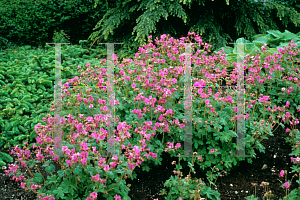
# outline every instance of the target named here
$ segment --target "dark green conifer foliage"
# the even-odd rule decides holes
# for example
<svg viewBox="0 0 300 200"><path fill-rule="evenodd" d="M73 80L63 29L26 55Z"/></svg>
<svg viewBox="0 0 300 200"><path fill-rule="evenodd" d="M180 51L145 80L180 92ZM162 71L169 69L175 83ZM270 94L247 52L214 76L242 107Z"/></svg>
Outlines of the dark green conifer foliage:
<svg viewBox="0 0 300 200"><path fill-rule="evenodd" d="M212 51L223 46L228 42L234 42L237 38L244 37L251 40L253 35L261 33L265 34L267 30L274 29L282 32L286 29L296 33L300 31L300 7L297 3L297 0L282 1L268 1L264 2L251 0L220 0L216 1L210 0L124 0L122 1L114 1L115 7L109 9L100 21L96 25L93 32L87 40L101 42L124 42L124 45L115 45L115 50L124 48L133 49L131 56L136 52L138 47L147 43L147 37L153 34L153 38L165 33L173 37L179 38L187 35L188 31L193 31L201 36L203 41L212 45ZM95 7L98 6L99 0L95 0Z"/></svg>

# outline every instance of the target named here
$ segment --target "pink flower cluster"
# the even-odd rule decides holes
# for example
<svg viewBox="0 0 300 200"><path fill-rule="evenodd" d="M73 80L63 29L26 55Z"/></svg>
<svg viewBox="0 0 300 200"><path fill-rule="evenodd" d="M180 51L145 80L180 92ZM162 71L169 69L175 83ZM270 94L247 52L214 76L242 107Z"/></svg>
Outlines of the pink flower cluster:
<svg viewBox="0 0 300 200"><path fill-rule="evenodd" d="M211 148L210 153L213 153L218 151L218 149L212 149Z"/></svg>
<svg viewBox="0 0 300 200"><path fill-rule="evenodd" d="M93 175L91 181L93 182L96 181L94 182L99 182L103 184L106 182L106 179L101 179L99 174L96 174L94 177Z"/></svg>
<svg viewBox="0 0 300 200"><path fill-rule="evenodd" d="M264 96L261 98L259 98L259 100L262 104L266 103L269 99L270 101L270 97L268 96Z"/></svg>
<svg viewBox="0 0 300 200"><path fill-rule="evenodd" d="M54 195L46 196L43 194L39 194L38 197L39 199L44 200L54 200L56 199L52 196ZM45 196L45 197L44 198L44 196Z"/></svg>
<svg viewBox="0 0 300 200"><path fill-rule="evenodd" d="M171 150L172 149L174 149L176 150L181 147L181 144L179 143L176 144L175 148L174 147L174 143L167 142L168 145L167 148L166 147L164 151L167 152Z"/></svg>
<svg viewBox="0 0 300 200"><path fill-rule="evenodd" d="M295 163L294 162L297 164L299 163L300 159L299 157L295 158L291 157L290 156L291 162Z"/></svg>
<svg viewBox="0 0 300 200"><path fill-rule="evenodd" d="M96 200L98 195L96 192L94 192L90 193L90 194L89 198L88 196L86 200Z"/></svg>

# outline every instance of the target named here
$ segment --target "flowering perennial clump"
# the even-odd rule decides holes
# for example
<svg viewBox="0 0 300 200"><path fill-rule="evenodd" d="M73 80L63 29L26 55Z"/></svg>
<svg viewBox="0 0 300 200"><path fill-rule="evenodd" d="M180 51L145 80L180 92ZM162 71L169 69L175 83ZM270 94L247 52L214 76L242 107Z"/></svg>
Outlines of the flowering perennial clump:
<svg viewBox="0 0 300 200"><path fill-rule="evenodd" d="M238 78L238 73L235 68L230 74L226 71L229 64L225 58L226 54L220 51L215 56L205 56L210 47L207 43L203 43L201 37L189 32L188 37L177 40L162 34L160 41L157 37L155 42L160 48L151 43L139 48L134 59L125 60L114 69L118 72L114 74L115 94L114 104L116 115L114 121L116 127L113 131L113 141L109 141L109 129L105 129L108 123L110 111L107 93L109 89L108 76L108 70L105 66L106 59L100 62L101 67L97 66L92 67L89 62L82 70L78 65L78 70L82 75L68 80L64 85L62 97L64 102L62 115L60 119L62 130L62 139L61 146L55 146L62 151L63 158L54 154L55 139L52 133L55 127L55 119L49 114L42 119L46 125L39 124L34 128L38 136L32 150L36 152L36 160L31 160L28 146L21 150L17 145L11 152L18 156L21 167L30 170L38 162L44 162L44 167L50 175L47 180L38 173L32 174L32 178L27 178L21 175L18 165L10 165L5 175L11 175L24 189L36 192L40 199L71 198L83 197L89 200L99 198L112 198L116 199L127 198L129 189L126 185L126 177L135 178L134 169L141 166L146 160L160 165L162 152L168 152L171 156L184 155L184 129L187 123L185 116L185 111L188 107L185 102L185 74L188 69L184 62L186 54L182 52L186 43L191 42L190 37L204 47L203 51L192 46L191 64L193 68L191 72L192 112L192 132L193 136L192 147L197 150L198 159L183 157L182 160L195 172L193 165L195 161L202 170L213 169L211 174L207 174L210 184L214 184L212 179L217 177L245 158L229 157L238 148L231 142L236 136L236 128L238 105L235 88ZM266 136L272 136L271 129L277 124L283 123L298 124L300 120L294 119L296 109L293 100L298 101L300 97L296 96L300 82L294 75L284 74L287 70L299 73L298 69L277 64L269 63L280 58L288 60L287 55L296 56L299 51L292 49L296 46L292 43L288 48L279 49L279 54L272 56L268 56L262 65L259 54L252 59L253 64L246 64L251 61L249 55L246 56L245 69L249 69L249 75L245 78L247 85L245 100L245 130L246 154L255 155L254 148L263 149L258 143ZM190 177L186 177L186 182L192 183L199 193L193 195L207 195L210 188L200 181L190 182ZM224 93L221 88L213 87L221 78L227 78L228 87ZM104 150L107 143L115 147L115 154L109 157ZM189 197L189 190L177 190L176 197L185 199ZM61 170L55 172L52 161L61 164ZM91 81L94 87L82 90L79 86L90 85ZM297 130L285 130L292 136ZM113 54L114 65L117 65L117 56ZM52 157L51 161L43 161L46 156ZM53 103L50 112L57 110ZM169 180L168 187L176 187L172 184ZM265 54L266 47L261 48ZM284 100L290 95L289 101ZM261 74L262 69L267 72ZM200 52L206 54L199 56ZM215 191L214 196L219 196ZM232 63L236 67L238 63ZM274 104L273 99L278 100ZM175 173L180 174L178 169Z"/></svg>

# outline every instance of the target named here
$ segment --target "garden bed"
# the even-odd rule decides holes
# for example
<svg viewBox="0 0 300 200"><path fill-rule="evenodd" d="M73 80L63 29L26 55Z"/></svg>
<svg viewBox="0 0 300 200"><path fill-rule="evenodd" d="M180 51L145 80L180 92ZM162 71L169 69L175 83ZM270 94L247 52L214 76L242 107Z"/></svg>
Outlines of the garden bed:
<svg viewBox="0 0 300 200"><path fill-rule="evenodd" d="M221 199L242 199L255 193L254 187L250 183L256 183L260 185L262 181L269 182L269 190L271 190L274 195L274 199L284 198L286 190L280 187L284 181L284 179L279 177L279 172L282 170L288 170L288 175L287 177L290 181L294 173L290 173L291 160L289 154L291 150L290 144L286 143L285 139L287 136L285 129L287 128L291 129L291 127L286 125L283 129L280 125L274 133L273 131L274 136L264 140L261 142L266 148L264 154L256 150L257 156L250 165L247 161L241 162L239 166L234 166L231 172L229 172L227 176L219 177L216 182L218 192L221 194ZM162 165L152 168L149 172L143 171L138 168L135 169L137 173L137 179L127 179L127 183L130 188L129 196L133 200L151 200L156 198L163 200L164 196L160 194L160 190L164 188L163 183L173 174L174 166L171 162L179 159L171 158L167 153L163 153L163 158ZM12 180L7 176L5 176L4 170L0 170L0 186L1 184L0 196L7 199L23 199L32 200L36 199L35 193L26 191L20 187L20 184ZM256 197L262 198L262 197L266 190L262 187L256 186ZM205 173L202 173L197 170L197 174L191 177L201 178L206 182L205 177ZM296 177L295 177L289 191L297 188ZM187 168L182 170L184 177L188 174L190 168ZM10 150L1 148L0 151L3 152L10 153ZM29 175L28 170L20 169L28 177ZM56 170L60 169L60 165L55 163ZM41 171L45 177L49 175L45 171ZM43 169L42 164L38 164L39 170ZM35 158L35 154L31 152L32 158ZM15 162L16 156L12 155ZM300 126L298 123L297 127L299 130ZM197 169L197 164L194 169ZM268 166L263 168L264 165Z"/></svg>
<svg viewBox="0 0 300 200"><path fill-rule="evenodd" d="M286 142L285 138L289 136L285 129L289 128L291 129L293 128L287 125L286 124L285 128L275 126L273 130L273 136L261 141L261 144L266 148L264 153L258 152L263 149L262 146L258 146L257 149L252 150L248 145L247 148L247 152L251 151L256 154L256 158L252 160L252 164L249 164L250 160L240 162L236 162L242 160L237 158L233 158L230 160L224 159L224 155L229 155L229 151L235 151L235 145L234 128L230 125L234 125L235 119L230 115L233 111L237 112L237 107L228 104L233 103L233 99L226 99L226 104L223 111L223 103L222 104L222 109L220 104L215 106L211 109L211 113L214 113L214 108L222 110L219 114L217 120L213 121L208 126L205 116L208 107L211 107L209 100L205 100L205 108L198 106L198 114L201 107L204 114L204 118L197 118L199 114L193 119L199 120L200 129L197 124L197 129L194 133L195 136L194 141L195 145L194 148L201 156L205 156L205 161L202 163L206 170L210 170L211 166L217 167L223 172L222 168L229 170L226 176L218 177L216 181L216 187L210 185L207 179L209 173L203 172L199 170L201 168L195 163L194 168L197 173L195 175L191 173L191 178L201 178L205 182L207 186L217 191L221 194L221 199L242 199L248 196L255 194L255 196L261 199L265 193L271 190L273 195L272 200L273 198L277 199L282 198L286 195L286 190L282 187L283 183L287 183L289 180L291 185L289 188L289 192L297 187L296 181L297 177L292 178L294 174L290 173L291 160L289 155L292 151L290 144ZM162 152L162 162L160 166L155 166L152 161L142 163L140 168L136 166L134 171L137 175L136 179L132 180L128 178L126 182L121 181L117 187L126 190L128 186L130 189L128 196L132 199L164 199L165 196L161 193L161 190L164 189L164 183L169 179L171 175L174 175L173 171L176 166L171 164L172 161L177 161L178 164L178 158L169 157L174 153L173 149L175 145L171 148L168 144L168 148L172 150L164 149L159 143L159 141L162 141L163 134L157 134L156 142L152 144L152 149L157 151L153 153ZM36 199L36 194L32 192L25 191L21 188L19 184L13 181L12 177L5 176L4 168L0 172L0 184L4 186L0 189L0 195L9 199ZM267 102L269 97L259 93L264 98L259 98L259 108L258 110L253 109L252 121L248 122L247 127L247 135L249 139L251 137L251 144L259 143L258 139L259 135L253 141L251 135L255 137L254 132L259 133L264 133L263 129L265 129L264 120L259 124L256 123L262 119L261 115L265 120L265 105L271 102ZM284 85L284 81L280 80L279 75L281 75L276 73L274 77L277 81L275 83L275 87L274 91L270 91L272 82L271 81L269 85L265 84L267 91L263 90L262 92L266 91L265 95L270 95L272 100L273 100L275 104L281 104L286 102L286 106L282 108L289 108L288 111L293 113L294 109L299 98L294 93L291 99L285 94L284 98L279 98L281 90L284 91L286 86L288 85ZM75 193L71 191L65 193L69 193L69 198L83 198L83 193L91 192L80 185L84 184L88 182L91 186L95 184L93 183L96 179L88 180L90 178L87 177L85 172L81 174L79 169L72 168L71 173L78 174L82 177L75 177L74 179L76 182L85 177L87 181L83 181L81 180L80 184L75 183L78 189ZM130 124L134 126L134 121L132 116L129 116L129 112L124 112L131 109L132 105L128 105L127 101L122 98L123 99L119 99L121 104L117 109L122 110L122 116L121 121L125 121ZM164 142L171 141L176 141L179 137L180 146L178 148L183 145L182 135L178 135L174 136L174 133L179 133L184 126L175 121L175 124L179 127L175 127L178 129L172 129L172 134L166 135ZM166 112L164 117L168 118L168 117L173 115L173 110L179 109L175 116L180 119L182 113L182 108L179 102L180 96L180 91L177 95L176 100L174 105L175 109L173 107L173 100L172 103L172 108ZM179 195L181 196L184 194L179 194L183 189L178 188L177 181L172 180L173 187L169 194L170 199L178 199ZM105 191L98 190L99 188L94 192L90 193L96 200L96 192L98 192L98 199L104 199ZM111 171L109 171L108 165L105 165L104 171L108 171L107 173L110 173L110 177L109 178L118 183L117 179L121 173L117 172L116 173L114 178L111 176ZM42 164L35 161L39 170L44 177L50 176L50 174L46 173ZM88 162L81 160L82 165L88 165L91 173L96 165L89 161ZM53 162L52 163L56 168L48 167L48 171L53 171L54 175L60 169L60 165ZM132 91L129 91L137 86L135 84L131 84L131 88L126 82L127 86L125 91L133 93L139 90L137 88ZM129 199L125 193L121 193L117 190L113 191L110 191L110 199L117 193L123 196L125 196ZM183 177L186 177L191 168L187 167L183 167L182 171L183 173ZM66 182L62 182L63 187L60 187L60 191L67 190L70 188L69 185L66 185ZM31 178L29 172L25 169L20 169L26 178ZM69 179L69 183L72 185L70 178L70 174L60 173L60 176L64 177L65 179ZM81 147L81 151L88 151L87 143L82 143ZM279 173L283 170L287 170L287 177L279 177ZM264 181L269 182L269 186L265 188L258 186ZM207 190L210 194L214 193L214 195L217 199L219 194L216 194L208 188L208 189L203 190L207 196ZM189 182L189 191L185 191L185 200L191 191L192 192L190 188L193 183ZM119 133L125 130L125 125L121 125L118 127ZM3 152L10 153L12 149L3 149L3 147L0 151ZM141 168L146 166L146 170L149 165L150 171L148 172L142 171ZM164 124L158 124L154 131L166 125ZM34 152L31 152L31 160L35 160L35 156ZM198 86L204 87L209 86L202 83L197 83ZM259 91L261 86L252 88L252 90ZM56 195L57 189L51 187L49 190L55 190L53 191ZM182 69L180 69L179 77L182 78ZM292 91L291 86L287 92L289 95ZM252 182L257 184L256 189L252 186ZM152 123L152 109L151 111L151 121L150 119L150 115L147 116ZM38 172L36 168L32 168L33 173ZM203 135L208 136L207 140L203 140ZM197 99L193 99L193 103L199 103ZM178 149L177 153L180 152L182 156L182 149ZM257 95L256 97L256 101L251 101L251 104L256 104L252 102L258 101ZM220 155L220 150L217 155L217 152L220 148L223 156ZM164 76L162 71L160 71L159 76ZM298 156L300 152L296 152L294 157ZM36 185L31 185L31 189L37 187ZM211 128L210 125L214 125L214 132ZM12 155L15 163L16 160L16 156ZM86 67L90 67L91 63L87 63ZM93 145L97 145L95 140L93 140ZM287 114L291 114L286 112L285 117L289 118ZM156 156L149 155L155 160ZM162 115L161 115L160 121L164 120ZM117 90L118 95L120 95L121 91ZM102 140L101 144L103 149L104 144ZM68 149L75 148L69 145ZM287 101L291 101L291 109L289 107L290 103ZM127 83L130 77L126 77ZM252 108L250 104L248 106L250 110ZM300 108L299 107L296 112L300 112ZM171 152L171 154L163 152L164 151ZM43 183L38 186L44 187ZM127 98L131 96L126 93ZM132 103L135 101L129 100L128 101ZM101 135L94 135L95 138ZM53 184L53 182L47 182L44 184L49 183ZM165 188L168 194L169 189ZM128 70L128 74L133 71ZM69 82L71 83L75 80L73 79ZM100 105L104 104L100 101L99 103ZM272 108L267 108L269 112ZM88 112L87 112L88 116L92 115ZM134 151L137 151L135 143L135 147ZM65 146L63 151L67 151ZM196 185L201 185L198 181ZM231 93L229 94L232 96L235 94ZM165 112L159 109L157 109L161 112ZM46 161L51 158L45 158ZM258 83L262 84L263 80ZM130 170L131 168L134 165L130 165ZM295 98L295 102L291 100ZM38 113L40 118L42 115ZM166 128L165 132L169 132ZM208 152L206 152L206 148L208 148ZM157 159L153 162L157 163ZM264 105L263 110L261 105ZM222 87L223 91L226 89ZM81 114L85 112L80 111ZM136 115L138 113L132 112ZM188 163L186 161L184 166ZM12 167L11 169L13 172L14 170ZM176 193L175 197L172 195ZM246 113L247 114L249 118L249 113ZM176 147L179 145L177 142ZM224 85L221 82L220 85ZM53 107L51 111L54 111ZM255 115L253 120L253 114ZM147 137L151 137L148 134ZM39 180L42 180L41 176ZM124 187L126 183L127 187ZM60 198L57 195L56 198ZM194 198L198 200L200 198ZM131 65L129 68L134 66ZM135 123L138 124L137 120ZM112 188L111 186L108 191ZM145 131L147 128L145 126ZM202 139L200 137L202 134ZM233 123L228 122L232 121ZM268 134L268 131L265 132ZM149 71L151 70L149 67ZM165 91L166 93L169 91ZM158 95L162 95L161 93ZM138 109L140 105L139 103ZM273 109L271 112L273 113ZM43 119L43 121L47 121ZM215 126L216 124L219 126ZM40 129L40 127L36 129ZM139 131L135 131L136 133ZM71 166L73 165L67 164ZM137 117L141 118L140 116ZM29 181L28 184L29 187Z"/></svg>

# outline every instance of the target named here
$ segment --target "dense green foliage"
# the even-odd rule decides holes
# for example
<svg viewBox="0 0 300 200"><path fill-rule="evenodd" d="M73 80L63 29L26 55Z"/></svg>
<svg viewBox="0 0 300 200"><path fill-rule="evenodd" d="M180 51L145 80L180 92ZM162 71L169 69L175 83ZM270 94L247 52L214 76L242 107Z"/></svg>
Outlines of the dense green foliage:
<svg viewBox="0 0 300 200"><path fill-rule="evenodd" d="M53 93L54 91L55 71L53 70L55 66L55 48L48 45L43 49L35 49L29 46L20 47L14 50L9 49L0 53L0 128L0 147L8 148L19 143L21 147L24 141L35 142L36 134L34 128L37 123L41 122L46 113L48 112L54 97ZM87 55L86 50L77 45L66 45L61 48L62 55L61 74L62 81L64 82L68 79L78 75L77 68L78 65L83 65L87 60L94 65L99 64L99 60L96 58L99 53L91 49L91 55ZM1 162L1 154L0 159Z"/></svg>
<svg viewBox="0 0 300 200"><path fill-rule="evenodd" d="M94 26L104 13L106 9L94 9L92 0L64 0L66 1L59 0L55 1L51 0L42 0L38 1L32 0L8 0L6 1L0 1L0 35L2 36L0 39L0 45L3 46L3 40L7 40L20 46L25 45L29 45L37 47L41 45L44 46L46 42L52 42L52 38L55 30L59 32L62 28L70 37L70 42L77 45L80 38L87 38L91 33Z"/></svg>
<svg viewBox="0 0 300 200"><path fill-rule="evenodd" d="M201 35L204 41L212 45L212 51L224 46L229 42L232 42L241 37L244 37L249 40L253 40L253 36L259 33L265 34L267 30L274 29L282 32L286 29L292 32L299 32L300 18L300 9L296 1L289 1L285 4L281 1L255 2L252 0L245 0L241 1L235 0L225 1L199 0L195 1L177 0L167 0L163 1L157 0L126 0L121 3L117 3L115 7L107 11L103 17L96 25L94 30L97 30L87 39L93 41L97 40L111 42L124 42L124 46L116 45L116 51L122 48L132 50L125 56L132 57L139 46L144 45L146 40L149 35L153 35L154 38L162 34L168 33L171 37L180 38L189 31ZM96 5L101 1L95 0Z"/></svg>
<svg viewBox="0 0 300 200"><path fill-rule="evenodd" d="M254 35L259 33L266 34L266 30L278 30L282 32L286 29L295 33L299 32L300 19L299 14L300 8L296 0L285 0L263 2L250 0L243 1L235 0L224 0L220 1L204 0L191 1L173 0L164 1L154 0L114 1L84 0L61 0L57 1L49 0L34 1L30 0L14 0L1 1L0 11L1 15L0 24L0 47L5 46L9 43L14 43L19 45L44 46L46 42L51 42L55 30L59 31L63 29L70 38L71 44L78 44L79 40L88 40L86 46L98 47L102 48L106 46L97 44L97 42L114 42L123 43L123 45L115 45L115 51L121 58L133 58L139 47L145 43L145 39L151 34L154 38L167 32L172 37L180 38L189 31L197 33L208 43L212 44L211 50L215 50L241 37L252 40Z"/></svg>
<svg viewBox="0 0 300 200"><path fill-rule="evenodd" d="M255 50L259 52L262 56L262 59L266 58L267 56L272 55L277 52L279 48L283 48L283 46L288 46L288 44L292 39L299 47L300 45L300 32L296 34L289 32L291 31L285 30L282 34L280 31L276 30L270 30L265 34L259 34L254 36L254 40L252 41L247 40L243 38L238 39L235 43L245 43L245 47L244 52L245 55L249 54L250 57L256 55ZM228 62L229 60L230 66L226 68L230 71L234 68L232 63L236 61L237 59L237 45L235 44L234 43L233 47L229 46L222 47L213 52L213 53L217 54L219 50L223 49L226 54L226 58ZM264 44L268 44L266 45L271 48L267 50L267 54L266 55L262 54L261 45L262 47ZM300 59L300 55L296 55L297 58Z"/></svg>

